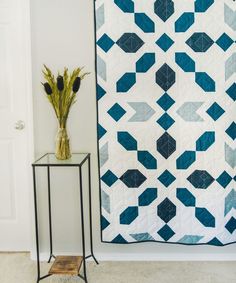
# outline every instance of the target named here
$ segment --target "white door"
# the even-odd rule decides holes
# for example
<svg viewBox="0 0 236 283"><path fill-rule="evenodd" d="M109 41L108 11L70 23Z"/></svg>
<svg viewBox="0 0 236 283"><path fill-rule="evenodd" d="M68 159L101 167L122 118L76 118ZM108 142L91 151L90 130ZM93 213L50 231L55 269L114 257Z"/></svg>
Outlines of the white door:
<svg viewBox="0 0 236 283"><path fill-rule="evenodd" d="M0 251L24 251L30 249L30 231L29 227L30 220L29 197L30 193L29 189L30 185L30 154L32 146L31 134L30 107L30 60L29 13L28 0L0 0Z"/></svg>

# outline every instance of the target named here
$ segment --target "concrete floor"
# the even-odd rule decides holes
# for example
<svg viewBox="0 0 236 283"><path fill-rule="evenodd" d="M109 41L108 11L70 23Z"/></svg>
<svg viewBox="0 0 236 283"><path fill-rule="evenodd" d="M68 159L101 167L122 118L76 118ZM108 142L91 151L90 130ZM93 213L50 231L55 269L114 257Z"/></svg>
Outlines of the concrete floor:
<svg viewBox="0 0 236 283"><path fill-rule="evenodd" d="M236 262L102 262L98 266L91 262L92 263L88 263L88 275L89 283L173 283L232 283L236 282ZM36 263L30 260L29 254L25 253L18 253L14 254L0 253L0 283L34 283L36 278ZM67 282L76 283L83 282L82 280L74 277L52 276L40 282L51 283L63 283ZM47 272L50 266L49 264L43 262L42 267L43 272Z"/></svg>

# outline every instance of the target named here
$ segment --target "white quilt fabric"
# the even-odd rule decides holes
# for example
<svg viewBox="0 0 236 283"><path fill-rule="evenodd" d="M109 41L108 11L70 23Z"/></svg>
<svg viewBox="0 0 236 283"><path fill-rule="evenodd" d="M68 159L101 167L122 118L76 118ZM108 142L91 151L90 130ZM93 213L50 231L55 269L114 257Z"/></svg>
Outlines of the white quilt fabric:
<svg viewBox="0 0 236 283"><path fill-rule="evenodd" d="M98 134L99 144L102 242L125 243L151 241L191 244L225 245L236 241L236 169L236 43L236 3L231 0L96 0L95 4L96 12Z"/></svg>

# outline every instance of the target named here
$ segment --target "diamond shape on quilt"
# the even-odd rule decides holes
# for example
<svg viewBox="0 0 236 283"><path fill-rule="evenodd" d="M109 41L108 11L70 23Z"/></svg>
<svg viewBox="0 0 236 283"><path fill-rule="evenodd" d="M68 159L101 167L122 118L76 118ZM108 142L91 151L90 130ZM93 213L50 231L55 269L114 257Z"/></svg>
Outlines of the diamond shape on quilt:
<svg viewBox="0 0 236 283"><path fill-rule="evenodd" d="M206 52L214 43L214 41L204 32L195 32L186 42L186 44L190 46L195 52Z"/></svg>
<svg viewBox="0 0 236 283"><path fill-rule="evenodd" d="M157 151L166 159L168 159L176 150L176 143L175 139L170 136L166 131L157 141Z"/></svg>
<svg viewBox="0 0 236 283"><path fill-rule="evenodd" d="M114 44L115 42L106 34L105 34L97 41L97 45L101 48L106 52L108 52Z"/></svg>
<svg viewBox="0 0 236 283"><path fill-rule="evenodd" d="M218 238L214 237L214 238L207 243L207 244L215 246L223 246L222 242L221 241L220 242Z"/></svg>
<svg viewBox="0 0 236 283"><path fill-rule="evenodd" d="M233 217L232 216L225 226L226 229L232 234L236 229L236 219Z"/></svg>
<svg viewBox="0 0 236 283"><path fill-rule="evenodd" d="M166 22L169 18L174 12L174 2L171 0L156 0L154 6L154 11L162 21Z"/></svg>
<svg viewBox="0 0 236 283"><path fill-rule="evenodd" d="M174 44L174 42L165 32L156 42L156 43L164 52L168 51L170 47Z"/></svg>
<svg viewBox="0 0 236 283"><path fill-rule="evenodd" d="M110 224L107 219L103 216L101 218L101 226L102 230L105 230Z"/></svg>
<svg viewBox="0 0 236 283"><path fill-rule="evenodd" d="M98 126L98 138L100 139L106 134L107 130L103 128L99 123Z"/></svg>
<svg viewBox="0 0 236 283"><path fill-rule="evenodd" d="M158 178L159 181L166 187L170 186L176 179L168 170L165 170Z"/></svg>
<svg viewBox="0 0 236 283"><path fill-rule="evenodd" d="M106 93L106 92L98 83L97 85L97 100L101 99Z"/></svg>
<svg viewBox="0 0 236 283"><path fill-rule="evenodd" d="M166 63L156 72L156 83L165 91L172 87L175 82L176 78L175 73Z"/></svg>
<svg viewBox="0 0 236 283"><path fill-rule="evenodd" d="M225 33L223 33L220 38L216 41L216 43L219 47L225 51L235 42Z"/></svg>
<svg viewBox="0 0 236 283"><path fill-rule="evenodd" d="M225 111L219 104L215 102L216 103L213 103L207 111L208 115L215 121L219 119L225 112Z"/></svg>
<svg viewBox="0 0 236 283"><path fill-rule="evenodd" d="M226 132L229 136L229 138L230 136L232 140L235 140L236 138L236 125L234 121L227 129Z"/></svg>
<svg viewBox="0 0 236 283"><path fill-rule="evenodd" d="M157 122L164 130L168 130L175 122L175 120L166 113L162 115L157 121Z"/></svg>
<svg viewBox="0 0 236 283"><path fill-rule="evenodd" d="M167 225L166 225L162 227L157 233L166 241L167 241L175 235L175 232Z"/></svg>
<svg viewBox="0 0 236 283"><path fill-rule="evenodd" d="M232 100L236 101L236 83L231 84L233 85L225 92L231 97Z"/></svg>
<svg viewBox="0 0 236 283"><path fill-rule="evenodd" d="M214 181L214 179L207 171L203 170L196 170L186 179L196 188L201 189L205 189L209 187Z"/></svg>
<svg viewBox="0 0 236 283"><path fill-rule="evenodd" d="M144 43L142 39L135 33L124 33L116 43L124 52L129 53L135 53L142 47Z"/></svg>
<svg viewBox="0 0 236 283"><path fill-rule="evenodd" d="M165 198L157 207L157 215L166 223L167 223L173 218L176 216L176 206L167 198Z"/></svg>
<svg viewBox="0 0 236 283"><path fill-rule="evenodd" d="M119 234L120 235L118 235L110 242L115 243L119 243L124 244L128 242Z"/></svg>
<svg viewBox="0 0 236 283"><path fill-rule="evenodd" d="M116 121L118 121L125 115L126 111L117 103L116 103L107 111L110 116Z"/></svg>
<svg viewBox="0 0 236 283"><path fill-rule="evenodd" d="M111 171L109 169L101 178L104 183L110 187L118 180L117 176Z"/></svg>
<svg viewBox="0 0 236 283"><path fill-rule="evenodd" d="M175 102L166 92L157 102L157 103L163 110L167 111Z"/></svg>
<svg viewBox="0 0 236 283"><path fill-rule="evenodd" d="M127 187L132 188L138 188L141 184L145 182L147 178L138 170L136 169L129 169L131 170L127 170L120 178L120 179Z"/></svg>
<svg viewBox="0 0 236 283"><path fill-rule="evenodd" d="M224 188L226 188L232 180L232 177L225 171L215 180Z"/></svg>

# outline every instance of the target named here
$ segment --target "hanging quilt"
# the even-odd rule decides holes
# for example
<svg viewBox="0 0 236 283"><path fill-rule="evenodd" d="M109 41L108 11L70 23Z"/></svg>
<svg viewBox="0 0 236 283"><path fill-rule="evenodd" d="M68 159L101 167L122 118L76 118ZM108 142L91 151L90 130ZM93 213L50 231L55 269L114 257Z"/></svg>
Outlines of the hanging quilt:
<svg viewBox="0 0 236 283"><path fill-rule="evenodd" d="M96 45L98 128L102 242L124 243L152 241L187 244L206 244L219 246L236 242L236 122L236 3L232 0L96 0L95 4L96 14Z"/></svg>

